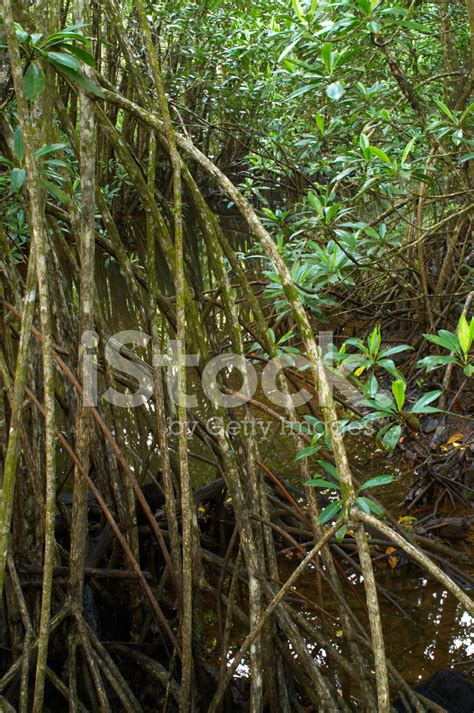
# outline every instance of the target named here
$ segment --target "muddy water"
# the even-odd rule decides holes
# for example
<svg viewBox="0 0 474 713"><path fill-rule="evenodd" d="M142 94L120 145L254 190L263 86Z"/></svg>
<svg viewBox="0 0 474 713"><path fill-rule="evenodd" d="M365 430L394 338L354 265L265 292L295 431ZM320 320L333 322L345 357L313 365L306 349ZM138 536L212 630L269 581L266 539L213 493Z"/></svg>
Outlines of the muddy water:
<svg viewBox="0 0 474 713"><path fill-rule="evenodd" d="M441 668L452 667L462 669L468 667L474 653L474 622L445 590L411 565L389 568L381 551L377 564L377 580L396 601L403 613L383 596L380 601L383 614L384 632L388 656L407 681L414 684L427 678ZM409 465L381 450L376 449L368 440L352 437L347 440L351 461L365 479L383 473L398 475L396 482L384 489L381 499L396 517L405 514L401 501L413 483L413 473ZM301 485L292 441L267 414L255 410L253 438L257 441L260 459L280 477ZM112 265L105 270L101 265L99 284L102 299L109 303L109 333L124 329L143 329L116 265ZM299 606L301 611L318 626L318 616L310 605L312 601L331 612L332 606L329 598L318 603L315 571L309 568L299 581L298 590L305 598ZM219 656L215 601L209 600L202 615L206 637L205 647L210 660L218 666ZM215 467L191 457L191 472L194 488L199 487L217 477ZM139 456L149 448L150 437L132 427L124 434L131 451ZM358 576L353 575L350 586L354 587L353 606L362 619L365 615L363 585ZM230 661L247 632L235 621L227 656ZM300 560L284 557L279 560L281 582L285 580ZM190 438L189 452L209 458L209 453L197 438ZM201 403L200 416L205 416L206 408L198 385L190 383L188 391L196 390ZM471 533L471 539L460 547L469 549L474 559L474 538ZM155 455L149 467L155 473L159 466L159 454ZM242 609L246 607L246 590L241 588ZM240 675L245 676L248 669L244 661L239 668ZM324 664L324 652L319 652L320 661ZM235 417L238 421L242 412L236 411ZM261 392L254 397L263 400Z"/></svg>
<svg viewBox="0 0 474 713"><path fill-rule="evenodd" d="M411 564L398 566L393 569L386 562L382 548L376 561L377 581L389 593L403 612L381 595L380 600L387 655L408 683L415 685L441 669L452 667L459 670L471 668L474 655L474 619L468 615L451 595ZM401 501L412 483L412 473L408 464L392 459L388 464L386 452L371 449L368 444L359 443L357 451L353 442L351 456L369 477L388 472L398 475L398 481L386 489L382 501L397 516L405 514ZM310 604L312 602L334 615L334 607L327 592L322 603L318 598L315 569L311 568L300 578L297 589L301 599L294 598L293 603L315 626L319 626L320 616ZM272 445L272 457L267 462L273 464L275 472L289 479L297 480L295 464L292 459L281 460L285 445L274 441ZM352 575L351 582L354 592L349 598L360 620L366 621L363 583L358 575ZM209 635L207 642L208 653L218 661L218 634L212 602L206 616ZM290 559L286 555L279 558L280 581L284 582L301 560L295 557ZM231 646L227 654L228 660L232 659L247 631L235 622ZM319 658L323 667L325 662L324 651L316 652L309 643L308 648ZM471 533L471 539L466 541L465 545L474 558L474 539ZM240 675L246 676L249 668L244 660L239 668ZM241 596L244 604L246 592L242 589ZM474 567L470 566L469 574L474 575ZM338 644L337 634L333 643ZM336 624L335 631L341 633Z"/></svg>

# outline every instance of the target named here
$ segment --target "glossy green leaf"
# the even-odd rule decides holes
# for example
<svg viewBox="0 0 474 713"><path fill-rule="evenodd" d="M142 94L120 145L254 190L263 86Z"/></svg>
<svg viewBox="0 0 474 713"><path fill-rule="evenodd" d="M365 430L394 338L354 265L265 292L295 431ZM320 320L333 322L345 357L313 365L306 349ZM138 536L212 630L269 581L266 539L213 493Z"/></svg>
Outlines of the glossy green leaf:
<svg viewBox="0 0 474 713"><path fill-rule="evenodd" d="M385 513L382 507L377 503L372 500L366 498L369 509L375 514L380 517L385 517Z"/></svg>
<svg viewBox="0 0 474 713"><path fill-rule="evenodd" d="M416 414L440 412L440 409L433 407L427 405L439 398L442 393L442 390L435 390L437 391L432 391L425 394L419 399L416 402L410 409L410 413L411 412Z"/></svg>
<svg viewBox="0 0 474 713"><path fill-rule="evenodd" d="M385 433L382 439L382 443L388 450L393 451L395 448L401 436L402 428L399 424L397 424L390 427Z"/></svg>
<svg viewBox="0 0 474 713"><path fill-rule="evenodd" d="M459 347L459 343L456 336L450 332L448 332L445 330L440 330L437 335L423 334L423 335L426 340L443 347L453 352L458 351Z"/></svg>
<svg viewBox="0 0 474 713"><path fill-rule="evenodd" d="M321 57L329 75L331 75L333 67L332 66L332 56L333 46L331 42L328 42L323 45L321 49Z"/></svg>
<svg viewBox="0 0 474 713"><path fill-rule="evenodd" d="M23 161L24 157L24 149L23 138L20 126L18 125L15 130L13 138L14 151L15 155L21 165Z"/></svg>
<svg viewBox="0 0 474 713"><path fill-rule="evenodd" d="M288 99L292 99L302 95L305 94L310 91L319 89L320 85L319 81L316 83L311 83L311 84L300 87L289 95Z"/></svg>
<svg viewBox="0 0 474 713"><path fill-rule="evenodd" d="M100 86L91 80L80 72L70 69L66 67L60 67L61 73L70 80L74 84L85 91L99 97L103 97L104 95L102 90Z"/></svg>
<svg viewBox="0 0 474 713"><path fill-rule="evenodd" d="M377 147L373 146L368 146L370 153L375 156L381 160L385 163L389 165L392 163L390 159L386 153L381 149Z"/></svg>
<svg viewBox="0 0 474 713"><path fill-rule="evenodd" d="M340 490L340 486L335 483L321 479L312 479L305 482L304 485L317 487L320 488L327 488L331 489Z"/></svg>
<svg viewBox="0 0 474 713"><path fill-rule="evenodd" d="M466 318L464 314L462 314L459 320L457 330L458 341L465 356L467 356L472 343L471 333L469 325Z"/></svg>
<svg viewBox="0 0 474 713"><path fill-rule="evenodd" d="M308 446L298 451L296 455L295 460L300 460L304 458L307 458L319 452L321 448L321 446L311 445L313 446Z"/></svg>
<svg viewBox="0 0 474 713"><path fill-rule="evenodd" d="M68 144L60 143L56 143L54 144L49 144L44 146L40 148L35 151L35 157L40 158L51 153L65 148Z"/></svg>
<svg viewBox="0 0 474 713"><path fill-rule="evenodd" d="M47 190L50 193L55 197L62 203L66 205L70 203L70 199L68 195L58 186L50 181L44 179L40 179L40 182Z"/></svg>
<svg viewBox="0 0 474 713"><path fill-rule="evenodd" d="M14 168L11 172L10 177L10 181L11 187L14 192L18 192L21 189L25 182L26 177L26 173L25 169L21 168Z"/></svg>
<svg viewBox="0 0 474 713"><path fill-rule="evenodd" d="M455 364L456 360L454 356L448 355L437 355L435 356L429 356L425 357L417 362L417 366L425 368L428 373L436 369L449 364Z"/></svg>
<svg viewBox="0 0 474 713"><path fill-rule="evenodd" d="M335 537L338 543L340 543L343 541L348 529L346 525L344 525L340 528L339 528L335 534Z"/></svg>
<svg viewBox="0 0 474 713"><path fill-rule="evenodd" d="M405 344L402 344L391 347L385 350L380 355L384 357L383 358L397 354L407 350L411 350L414 348L410 346Z"/></svg>
<svg viewBox="0 0 474 713"><path fill-rule="evenodd" d="M337 469L336 468L333 464L328 462L329 461L319 459L318 462L317 460L319 466L324 469L327 473L333 477L333 478L338 479Z"/></svg>
<svg viewBox="0 0 474 713"><path fill-rule="evenodd" d="M305 17L302 6L300 0L292 0L292 3L293 9L295 13L299 20L303 22L305 21Z"/></svg>
<svg viewBox="0 0 474 713"><path fill-rule="evenodd" d="M329 505L323 509L318 518L318 524L322 525L333 519L337 519L342 509L342 505L340 500L337 500Z"/></svg>
<svg viewBox="0 0 474 713"><path fill-rule="evenodd" d="M47 56L48 60L61 69L64 68L78 72L81 70L81 66L78 60L70 55L65 53L60 53L55 51L47 52Z"/></svg>
<svg viewBox="0 0 474 713"><path fill-rule="evenodd" d="M365 490L369 488L382 486L391 483L396 480L395 476L391 475L381 475L373 478L367 481L359 488L359 492Z"/></svg>
<svg viewBox="0 0 474 713"><path fill-rule="evenodd" d="M62 49L66 50L70 54L77 58L79 60L92 67L95 65L95 59L89 52L82 48L71 44L66 43L62 45Z"/></svg>
<svg viewBox="0 0 474 713"><path fill-rule="evenodd" d="M368 502L369 502L366 498L362 497L357 497L356 499L356 503L366 514L370 514L371 512Z"/></svg>
<svg viewBox="0 0 474 713"><path fill-rule="evenodd" d="M23 82L24 80L24 91L27 99L32 102L36 100L42 94L45 84L45 80L43 72L40 66L33 61L28 67L24 75Z"/></svg>
<svg viewBox="0 0 474 713"><path fill-rule="evenodd" d="M397 379L397 380L393 382L391 387L397 406L398 411L402 410L405 402L405 398L406 386L405 382L401 379Z"/></svg>
<svg viewBox="0 0 474 713"><path fill-rule="evenodd" d="M345 89L343 85L340 81L336 81L326 87L326 93L329 98L336 102L340 100L345 93Z"/></svg>
<svg viewBox="0 0 474 713"><path fill-rule="evenodd" d="M433 100L440 110L448 117L454 122L455 118L453 114L450 109L449 109L445 103L433 96Z"/></svg>

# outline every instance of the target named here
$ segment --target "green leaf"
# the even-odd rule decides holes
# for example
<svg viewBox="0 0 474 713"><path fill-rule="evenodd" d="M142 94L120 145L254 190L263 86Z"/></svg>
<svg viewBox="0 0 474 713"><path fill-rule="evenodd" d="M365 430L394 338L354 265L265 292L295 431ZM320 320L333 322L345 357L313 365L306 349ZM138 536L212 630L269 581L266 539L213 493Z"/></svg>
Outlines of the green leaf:
<svg viewBox="0 0 474 713"><path fill-rule="evenodd" d="M397 424L390 427L385 433L382 439L382 443L388 450L393 451L395 448L400 438L402 431L401 425Z"/></svg>
<svg viewBox="0 0 474 713"><path fill-rule="evenodd" d="M373 146L369 146L369 151L374 155L385 163L389 165L393 164L392 163L390 159L386 153L381 149L377 147Z"/></svg>
<svg viewBox="0 0 474 713"><path fill-rule="evenodd" d="M296 455L295 460L300 460L304 458L310 457L310 456L315 454L318 453L322 446L318 445L311 445L313 446L308 446L298 451Z"/></svg>
<svg viewBox="0 0 474 713"><path fill-rule="evenodd" d="M44 179L40 179L39 183L40 182L47 190L49 192L58 199L61 203L66 204L70 204L70 198L60 187L53 183Z"/></svg>
<svg viewBox="0 0 474 713"><path fill-rule="evenodd" d="M369 139L366 134L362 132L359 137L359 145L363 153L365 157L368 150L370 144Z"/></svg>
<svg viewBox="0 0 474 713"><path fill-rule="evenodd" d="M361 350L364 350L364 345L363 341L359 338L350 338L346 340L345 339L343 346L349 345L354 346ZM363 134L361 134L360 143L362 140Z"/></svg>
<svg viewBox="0 0 474 713"><path fill-rule="evenodd" d="M374 398L377 393L379 385L377 379L373 373L368 378L364 387L364 393L370 398Z"/></svg>
<svg viewBox="0 0 474 713"><path fill-rule="evenodd" d="M410 413L433 413L438 412L441 410L434 407L428 406L431 402L439 398L442 393L442 390L435 390L437 391L432 391L425 394L419 399L416 402L410 409Z"/></svg>
<svg viewBox="0 0 474 713"><path fill-rule="evenodd" d="M402 379L403 378L401 374L397 369L392 359L382 358L377 360L376 365L384 369L398 379Z"/></svg>
<svg viewBox="0 0 474 713"><path fill-rule="evenodd" d="M316 112L315 117L316 123L322 135L324 135L325 125L325 121L324 117L320 114Z"/></svg>
<svg viewBox="0 0 474 713"><path fill-rule="evenodd" d="M423 334L423 336L426 340L443 347L447 349L452 352L456 352L459 351L459 343L457 337L452 333L445 330L439 330L438 335Z"/></svg>
<svg viewBox="0 0 474 713"><path fill-rule="evenodd" d="M346 534L348 529L346 525L344 525L340 528L339 528L335 534L335 537L338 543L342 542Z"/></svg>
<svg viewBox="0 0 474 713"><path fill-rule="evenodd" d="M336 479L338 479L337 469L336 468L333 464L328 462L324 460L318 460L318 465L319 465L330 475Z"/></svg>
<svg viewBox="0 0 474 713"><path fill-rule="evenodd" d="M459 121L462 124L469 114L474 111L474 102L471 102L469 105L462 114Z"/></svg>
<svg viewBox="0 0 474 713"><path fill-rule="evenodd" d="M357 497L356 500L357 505L362 509L365 513L370 515L371 510L370 509L369 502L367 498L361 497Z"/></svg>
<svg viewBox="0 0 474 713"><path fill-rule="evenodd" d="M398 379L393 382L391 387L393 395L394 395L397 406L398 411L402 411L405 401L405 397L406 387L405 383L402 379Z"/></svg>
<svg viewBox="0 0 474 713"><path fill-rule="evenodd" d="M366 15L369 15L371 12L370 2L367 0L356 0L358 6L363 10Z"/></svg>
<svg viewBox="0 0 474 713"><path fill-rule="evenodd" d="M345 89L343 85L340 81L336 81L328 86L326 89L326 93L329 98L336 102L340 100L345 93Z"/></svg>
<svg viewBox="0 0 474 713"><path fill-rule="evenodd" d="M396 480L395 476L391 475L381 475L373 478L367 481L359 488L359 492L367 489L373 487L377 487L388 484Z"/></svg>
<svg viewBox="0 0 474 713"><path fill-rule="evenodd" d="M87 23L76 23L78 24L69 25L62 30L61 32L62 34L66 33L70 33L74 32L75 34L78 29L83 29L87 27ZM82 35L78 35L78 37L82 37Z"/></svg>
<svg viewBox="0 0 474 713"><path fill-rule="evenodd" d="M292 0L292 3L293 9L296 15L300 21L305 22L305 17L300 0Z"/></svg>
<svg viewBox="0 0 474 713"><path fill-rule="evenodd" d="M458 340L461 347L465 356L467 355L471 346L472 340L470 332L470 328L466 318L463 313L460 317L458 324L457 331Z"/></svg>
<svg viewBox="0 0 474 713"><path fill-rule="evenodd" d="M45 85L45 79L41 68L36 63L32 62L28 67L23 78L25 95L28 100L32 102L36 100L41 94Z"/></svg>
<svg viewBox="0 0 474 713"><path fill-rule="evenodd" d="M397 20L395 24L411 29L413 29L424 34L431 34L431 29L426 25L424 25L415 21L407 20Z"/></svg>
<svg viewBox="0 0 474 713"><path fill-rule="evenodd" d="M15 164L4 156L2 155L0 155L0 164L4 164L10 167L14 167L15 165Z"/></svg>
<svg viewBox="0 0 474 713"><path fill-rule="evenodd" d="M321 56L327 71L331 76L332 70L332 54L333 46L331 42L328 42L323 45L321 49Z"/></svg>
<svg viewBox="0 0 474 713"><path fill-rule="evenodd" d="M85 45L88 41L88 38L78 33L70 31L69 32L67 28L60 32L49 35L43 41L40 46L43 50L54 45L63 44L66 40L73 41L78 41Z"/></svg>
<svg viewBox="0 0 474 713"><path fill-rule="evenodd" d="M441 111L448 117L453 121L455 121L455 118L453 114L450 109L449 109L445 103L433 96L433 100Z"/></svg>
<svg viewBox="0 0 474 713"><path fill-rule="evenodd" d="M379 350L381 342L381 332L380 325L376 325L370 335L368 341L369 351L372 356L376 356Z"/></svg>
<svg viewBox="0 0 474 713"><path fill-rule="evenodd" d="M15 33L17 37L19 43L22 44L26 42L29 38L30 37L28 33L21 28L21 26L16 23L15 22L16 27L15 28Z"/></svg>
<svg viewBox="0 0 474 713"><path fill-rule="evenodd" d="M300 87L289 95L288 99L292 99L304 94L314 89L319 89L320 85L319 81L316 83L311 83L311 84Z"/></svg>
<svg viewBox="0 0 474 713"><path fill-rule="evenodd" d="M405 163L409 155L412 151L415 144L416 140L417 139L413 138L407 144L403 152L401 161L403 165L403 163Z"/></svg>
<svg viewBox="0 0 474 713"><path fill-rule="evenodd" d="M277 62L280 63L284 60L286 56L290 54L302 38L303 34L303 31L299 31L301 32L298 32L295 38L282 52L278 58Z"/></svg>
<svg viewBox="0 0 474 713"><path fill-rule="evenodd" d="M23 139L21 129L19 125L15 129L13 140L14 146L14 153L20 164L23 162L24 156L24 150Z"/></svg>
<svg viewBox="0 0 474 713"><path fill-rule="evenodd" d="M428 373L436 369L449 364L455 364L457 359L453 356L449 355L444 356L440 355L441 356L428 356L423 358L417 362L417 366L425 368Z"/></svg>
<svg viewBox="0 0 474 713"><path fill-rule="evenodd" d="M474 373L474 365L469 364L465 366L463 370L464 373L467 377L471 377Z"/></svg>
<svg viewBox="0 0 474 713"><path fill-rule="evenodd" d="M317 487L320 488L326 488L340 490L339 485L329 481L322 479L312 479L305 482L304 485Z"/></svg>
<svg viewBox="0 0 474 713"><path fill-rule="evenodd" d="M75 84L85 91L100 97L104 96L103 92L100 86L91 80L80 72L66 68L67 67L60 67L61 73L70 80L74 84Z"/></svg>
<svg viewBox="0 0 474 713"><path fill-rule="evenodd" d="M385 517L385 513L382 507L378 505L379 504L373 501L374 500L367 499L367 502L370 509L373 512L377 515L381 517Z"/></svg>
<svg viewBox="0 0 474 713"><path fill-rule="evenodd" d="M356 502L362 510L368 514L372 512L381 517L385 516L384 510L378 504L371 500L367 498L363 497L357 497Z"/></svg>
<svg viewBox="0 0 474 713"><path fill-rule="evenodd" d="M81 66L78 60L74 57L68 54L51 51L47 53L47 58L55 65L61 69L64 68L78 72L82 71L81 70Z"/></svg>
<svg viewBox="0 0 474 713"><path fill-rule="evenodd" d="M95 65L95 59L89 52L82 48L68 43L62 44L62 48L72 55L86 64L92 67Z"/></svg>
<svg viewBox="0 0 474 713"><path fill-rule="evenodd" d="M71 170L72 170L70 166L65 161L54 159L48 159L44 161L45 165L64 168Z"/></svg>
<svg viewBox="0 0 474 713"><path fill-rule="evenodd" d="M12 190L16 193L21 189L25 182L26 177L26 173L25 169L21 168L15 168L11 171L10 178L10 182Z"/></svg>
<svg viewBox="0 0 474 713"><path fill-rule="evenodd" d="M42 147L38 149L34 152L35 158L39 158L48 154L64 148L68 145L60 142L56 144L49 144Z"/></svg>
<svg viewBox="0 0 474 713"><path fill-rule="evenodd" d="M389 348L381 353L381 357L384 358L400 353L407 350L411 350L414 348L412 347L404 344L400 344L393 347Z"/></svg>
<svg viewBox="0 0 474 713"><path fill-rule="evenodd" d="M342 505L340 500L338 500L325 507L318 517L318 522L321 526L326 523L332 519L337 518L342 509Z"/></svg>

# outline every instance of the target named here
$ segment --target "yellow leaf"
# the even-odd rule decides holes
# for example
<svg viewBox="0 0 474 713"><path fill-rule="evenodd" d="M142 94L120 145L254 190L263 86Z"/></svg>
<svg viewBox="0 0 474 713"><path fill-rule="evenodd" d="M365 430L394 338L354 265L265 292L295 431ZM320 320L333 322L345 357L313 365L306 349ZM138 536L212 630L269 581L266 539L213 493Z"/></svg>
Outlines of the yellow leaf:
<svg viewBox="0 0 474 713"><path fill-rule="evenodd" d="M336 636L341 637L343 636L343 631L344 630L340 629L336 631Z"/></svg>
<svg viewBox="0 0 474 713"><path fill-rule="evenodd" d="M361 366L355 370L354 375L357 377L361 375L364 372L366 367L365 366Z"/></svg>
<svg viewBox="0 0 474 713"><path fill-rule="evenodd" d="M396 555L393 553L396 553L396 548L392 547L387 547L385 551L386 555L388 555L387 560L388 563L391 569L395 569L398 563L398 559Z"/></svg>
<svg viewBox="0 0 474 713"><path fill-rule="evenodd" d="M457 448L458 442L462 440L464 436L464 434L458 433L450 437L446 443L446 445L453 445Z"/></svg>

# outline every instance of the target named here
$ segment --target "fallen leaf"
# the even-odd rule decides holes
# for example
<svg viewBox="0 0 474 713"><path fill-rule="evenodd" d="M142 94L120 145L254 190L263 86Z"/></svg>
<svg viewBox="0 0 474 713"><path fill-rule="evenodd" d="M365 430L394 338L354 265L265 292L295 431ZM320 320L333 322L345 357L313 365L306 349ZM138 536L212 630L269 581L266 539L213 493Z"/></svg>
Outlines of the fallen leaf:
<svg viewBox="0 0 474 713"><path fill-rule="evenodd" d="M464 438L464 434L460 433L459 433L452 435L447 441L445 445L454 445L452 446L457 447L461 444L459 442Z"/></svg>
<svg viewBox="0 0 474 713"><path fill-rule="evenodd" d="M388 557L387 556L387 561L391 569L395 569L397 567L398 561L398 557L393 553L396 553L396 548L392 547L388 547L385 552Z"/></svg>

